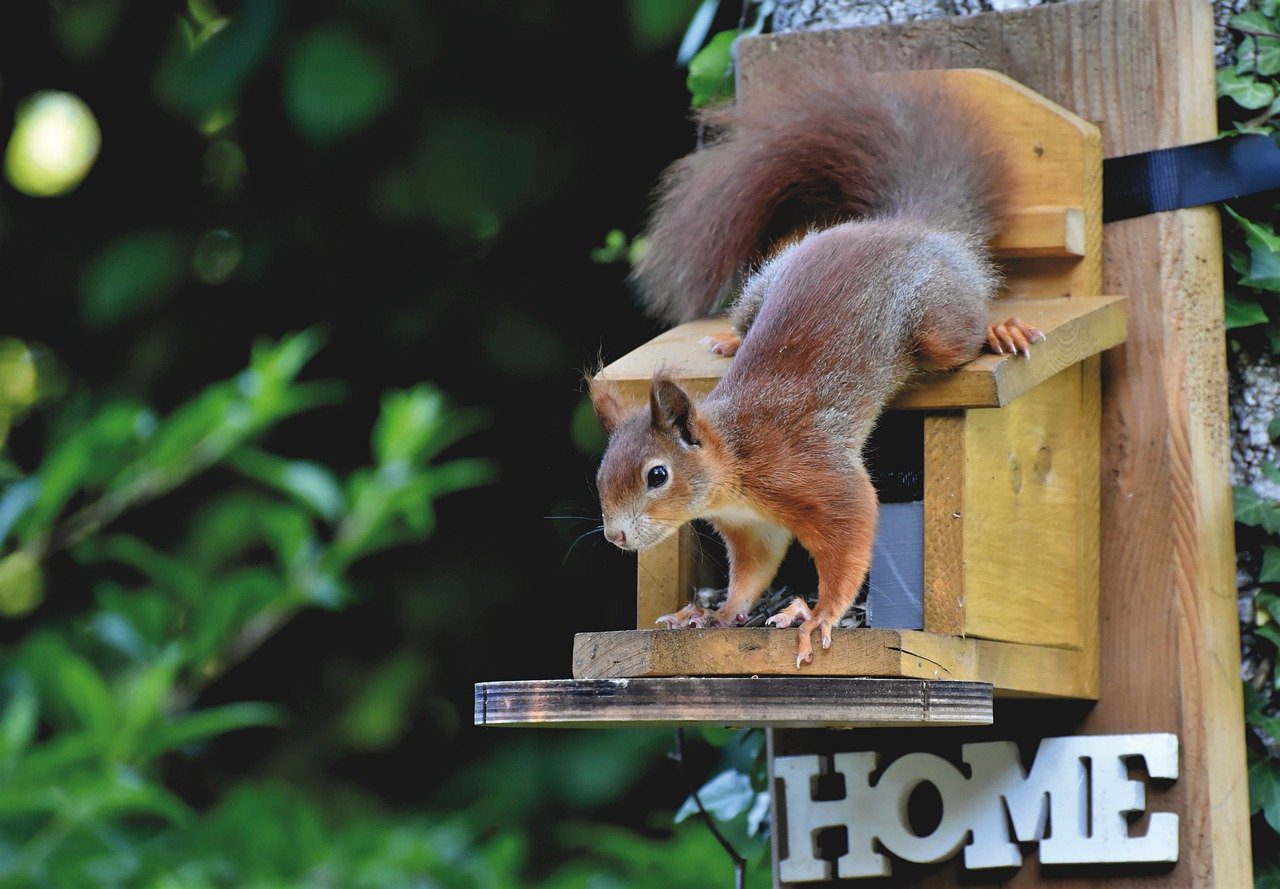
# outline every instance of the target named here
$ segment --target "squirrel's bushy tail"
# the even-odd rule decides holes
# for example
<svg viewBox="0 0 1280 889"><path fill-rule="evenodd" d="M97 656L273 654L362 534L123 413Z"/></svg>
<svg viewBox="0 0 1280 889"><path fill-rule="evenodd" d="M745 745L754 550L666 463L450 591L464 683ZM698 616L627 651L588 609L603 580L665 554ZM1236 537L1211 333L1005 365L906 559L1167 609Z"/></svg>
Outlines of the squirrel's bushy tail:
<svg viewBox="0 0 1280 889"><path fill-rule="evenodd" d="M985 242L1000 227L1004 214L1002 162L978 120L938 85L904 85L885 78L828 69L803 74L749 108L726 104L702 111L698 119L712 135L704 147L672 163L660 181L646 234L646 251L632 273L648 313L675 324L710 314L744 267L762 260L773 243L797 232L869 216L910 217L934 228L960 232Z"/></svg>

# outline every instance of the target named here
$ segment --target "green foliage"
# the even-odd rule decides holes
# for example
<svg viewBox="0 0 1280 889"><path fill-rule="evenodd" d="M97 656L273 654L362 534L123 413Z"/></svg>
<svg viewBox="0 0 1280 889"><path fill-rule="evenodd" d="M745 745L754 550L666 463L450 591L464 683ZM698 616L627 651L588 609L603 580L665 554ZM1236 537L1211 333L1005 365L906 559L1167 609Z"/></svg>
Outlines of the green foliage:
<svg viewBox="0 0 1280 889"><path fill-rule="evenodd" d="M376 212L385 218L400 221L430 220L444 230L482 242L496 237L510 218L547 194L556 174L552 150L540 133L479 111L467 110L428 121L411 157L382 174L372 185L370 200Z"/></svg>
<svg viewBox="0 0 1280 889"><path fill-rule="evenodd" d="M23 615L39 604L44 567L68 547L80 563L103 567L90 610L32 634L0 661L3 694L0 716L0 847L22 850L0 858L0 884L91 885L106 856L124 880L183 878L183 885L223 885L267 878L297 876L332 864L330 846L315 811L278 790L235 793L203 820L165 788L164 759L189 753L228 732L279 725L287 715L279 708L249 701L193 709L199 689L305 606L341 607L352 595L351 567L380 550L423 539L435 528L433 502L442 495L488 481L488 464L473 460L437 461L441 452L481 424L481 414L450 411L438 391L426 385L387 394L372 436L372 464L344 477L317 463L270 454L251 443L287 418L324 405L333 396L333 385L298 380L321 341L309 332L255 345L248 368L234 379L215 384L163 417L137 404L115 401L87 411L71 403L75 417L54 425L69 432L51 438L36 471L12 478L0 493L0 516L12 548L0 561L0 613ZM229 486L197 508L180 542L165 547L110 527L128 512L222 465L247 482ZM369 745L388 735L379 728L379 695L373 694L353 721ZM112 581L114 565L138 578L129 586ZM369 851L369 867L392 867L393 862ZM416 842L435 843L439 835L427 831Z"/></svg>
<svg viewBox="0 0 1280 889"><path fill-rule="evenodd" d="M627 0L627 10L634 44L642 51L648 52L669 46L685 29L691 16L699 5L698 0Z"/></svg>
<svg viewBox="0 0 1280 889"><path fill-rule="evenodd" d="M190 248L183 238L174 232L161 230L146 230L120 236L108 243L86 266L79 279L79 291L82 315L88 324L100 327L112 326L160 302L175 290L185 276Z"/></svg>
<svg viewBox="0 0 1280 889"><path fill-rule="evenodd" d="M394 95L396 85L392 69L378 54L348 31L334 26L325 26L314 30L299 40L289 57L284 78L285 106L298 130L318 143L356 133L369 125L387 109Z"/></svg>
<svg viewBox="0 0 1280 889"><path fill-rule="evenodd" d="M734 91L733 76L733 46L740 33L736 29L718 32L690 61L686 83L691 95L691 104L695 107L701 107L732 96Z"/></svg>
<svg viewBox="0 0 1280 889"><path fill-rule="evenodd" d="M598 264L608 264L623 262L634 265L643 254L645 247L645 241L642 237L638 237L629 243L626 235L621 229L612 229L606 235L604 245L591 251L591 259Z"/></svg>

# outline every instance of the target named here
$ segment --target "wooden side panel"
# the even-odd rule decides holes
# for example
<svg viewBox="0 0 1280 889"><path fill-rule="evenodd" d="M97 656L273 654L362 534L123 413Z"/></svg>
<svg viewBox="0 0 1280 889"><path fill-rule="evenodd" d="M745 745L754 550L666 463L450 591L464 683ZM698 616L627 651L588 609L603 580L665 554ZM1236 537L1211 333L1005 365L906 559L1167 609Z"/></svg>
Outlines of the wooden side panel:
<svg viewBox="0 0 1280 889"><path fill-rule="evenodd" d="M1093 501L1085 490L1097 488L1097 433L1085 429L1083 364L1064 370L1005 408L964 411L964 598L962 634L997 640L1079 649L1083 646L1080 591L1085 584L1080 544L1085 535L1084 523L1096 532L1098 516L1082 509L1082 501ZM1081 457L1084 449L1093 449L1094 457Z"/></svg>
<svg viewBox="0 0 1280 889"><path fill-rule="evenodd" d="M686 524L663 543L637 553L637 629L653 629L657 617L677 611L689 602L692 588L695 553L694 529Z"/></svg>
<svg viewBox="0 0 1280 889"><path fill-rule="evenodd" d="M1165 794L1160 807L1180 815L1181 859L1169 874L1122 874L1106 880L1106 886L1242 887L1252 885L1234 579L1219 219L1214 208L1197 208L1114 223L1104 229L1104 290L1128 295L1129 342L1104 358L1100 703L1078 723L1082 733L1173 732L1181 737L1182 776ZM1216 132L1211 7L1202 0L1083 0L972 18L755 38L739 42L740 100L749 101L794 65L819 66L837 56L854 58L869 71L982 66L999 69L1100 126L1106 156L1120 155L1214 138ZM930 878L899 881L899 885L955 886L959 877L950 869ZM1046 878L1030 863L1006 883L1015 886L1038 885ZM1098 886L1093 878L1055 873L1055 886ZM1003 716L1004 732L1018 732L1017 708ZM1029 718L1021 730L1038 730Z"/></svg>
<svg viewBox="0 0 1280 889"><path fill-rule="evenodd" d="M924 427L924 631L957 636L963 634L965 607L965 450L965 412L926 414Z"/></svg>

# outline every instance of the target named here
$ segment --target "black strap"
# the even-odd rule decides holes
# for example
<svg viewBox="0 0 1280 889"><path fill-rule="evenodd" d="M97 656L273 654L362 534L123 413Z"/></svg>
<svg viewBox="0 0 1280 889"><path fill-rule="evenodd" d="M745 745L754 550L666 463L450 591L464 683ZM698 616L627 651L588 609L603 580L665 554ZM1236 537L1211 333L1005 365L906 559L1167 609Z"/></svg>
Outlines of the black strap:
<svg viewBox="0 0 1280 889"><path fill-rule="evenodd" d="M1103 221L1108 222L1161 212L1214 203L1280 188L1280 150L1273 136L1251 134L1106 159L1103 164Z"/></svg>

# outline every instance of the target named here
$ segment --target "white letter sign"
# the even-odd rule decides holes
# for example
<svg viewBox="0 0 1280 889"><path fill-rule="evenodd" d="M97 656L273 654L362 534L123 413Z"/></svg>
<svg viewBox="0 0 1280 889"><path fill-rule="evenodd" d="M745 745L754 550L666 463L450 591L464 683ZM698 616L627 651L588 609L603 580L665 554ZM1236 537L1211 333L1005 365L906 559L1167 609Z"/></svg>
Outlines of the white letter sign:
<svg viewBox="0 0 1280 889"><path fill-rule="evenodd" d="M923 863L943 862L963 849L964 866L973 869L1015 867L1023 863L1018 843L1038 842L1040 861L1045 864L1174 863L1178 856L1178 815L1171 813L1152 813L1144 836L1129 835L1130 817L1146 810L1145 785L1128 777L1128 760L1142 759L1151 778L1172 780L1178 777L1178 742L1172 734L1133 734L1053 738L1042 740L1030 771L1024 771L1014 742L987 742L962 745L961 758L970 771L968 777L941 756L913 752L894 761L873 784L879 754L872 752L834 754L828 771L818 755L781 756L774 759L774 775L782 784L788 857L779 860L780 880L791 883L891 875L891 860L877 850L877 844L904 861ZM932 784L941 800L941 820L928 835L917 835L908 821L908 799L921 784ZM849 848L833 864L819 857L815 834L826 828L845 828ZM846 794L839 800L814 800L815 779L827 771L843 776Z"/></svg>

